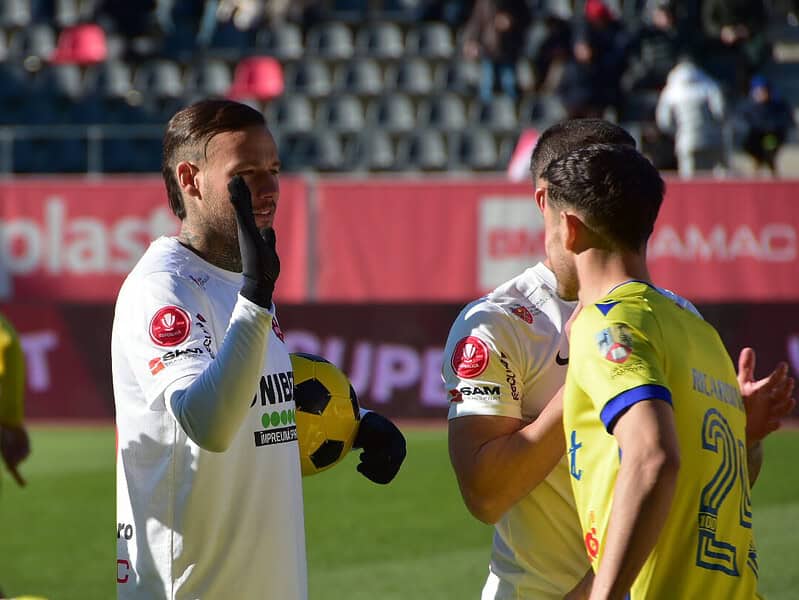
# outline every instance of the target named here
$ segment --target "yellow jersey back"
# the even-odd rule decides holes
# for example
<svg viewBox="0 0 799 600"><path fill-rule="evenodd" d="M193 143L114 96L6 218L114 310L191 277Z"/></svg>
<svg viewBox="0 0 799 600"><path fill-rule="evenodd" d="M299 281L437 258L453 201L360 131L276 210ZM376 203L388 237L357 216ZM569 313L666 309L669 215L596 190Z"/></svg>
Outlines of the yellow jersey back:
<svg viewBox="0 0 799 600"><path fill-rule="evenodd" d="M678 306L655 287L643 282L631 281L618 286L596 304L585 307L574 323L570 344L570 360L564 396L564 424L572 485L588 554L595 572L601 562L616 478L622 455L612 431L617 419L636 402L653 399L672 404L680 447L681 463L673 502L657 543L630 590L630 600L688 598L731 600L756 598L758 562L754 544L745 439L746 417L732 362L716 330L698 316Z"/></svg>

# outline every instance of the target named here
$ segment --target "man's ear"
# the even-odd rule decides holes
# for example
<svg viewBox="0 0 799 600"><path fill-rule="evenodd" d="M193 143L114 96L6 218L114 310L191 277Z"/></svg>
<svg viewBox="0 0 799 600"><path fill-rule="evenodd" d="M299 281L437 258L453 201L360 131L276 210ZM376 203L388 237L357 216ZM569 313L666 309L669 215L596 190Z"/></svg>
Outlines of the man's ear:
<svg viewBox="0 0 799 600"><path fill-rule="evenodd" d="M192 197L201 198L199 184L197 180L198 168L188 161L182 161L175 167L177 180L179 185L183 192Z"/></svg>
<svg viewBox="0 0 799 600"><path fill-rule="evenodd" d="M570 252L577 254L585 249L585 241L586 228L582 220L576 214L564 211L560 212L560 224L563 242L565 249Z"/></svg>
<svg viewBox="0 0 799 600"><path fill-rule="evenodd" d="M545 208L546 202L546 198L547 190L546 186L540 183L539 179L536 183L536 188L534 194L534 198L537 205L543 214Z"/></svg>

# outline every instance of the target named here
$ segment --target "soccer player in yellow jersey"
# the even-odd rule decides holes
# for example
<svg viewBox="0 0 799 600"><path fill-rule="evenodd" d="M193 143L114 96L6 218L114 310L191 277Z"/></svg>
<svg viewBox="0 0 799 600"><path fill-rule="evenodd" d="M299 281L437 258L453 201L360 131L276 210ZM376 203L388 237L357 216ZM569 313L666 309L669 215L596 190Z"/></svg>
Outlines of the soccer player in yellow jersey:
<svg viewBox="0 0 799 600"><path fill-rule="evenodd" d="M755 598L757 582L757 556L754 544L746 447L746 415L733 365L716 331L705 321L676 304L651 283L646 264L646 245L663 199L664 183L650 162L630 146L596 144L570 152L550 164L545 173L548 186L545 210L547 252L556 274L576 270L583 309L571 329L569 366L563 400L563 420L572 485L586 548L595 576L590 598L672 599L693 598L733 600Z"/></svg>
<svg viewBox="0 0 799 600"><path fill-rule="evenodd" d="M25 485L25 481L18 470L18 465L28 456L30 449L28 436L23 423L24 407L25 372L24 357L16 331L6 319L0 316L0 455L9 471L19 485Z"/></svg>

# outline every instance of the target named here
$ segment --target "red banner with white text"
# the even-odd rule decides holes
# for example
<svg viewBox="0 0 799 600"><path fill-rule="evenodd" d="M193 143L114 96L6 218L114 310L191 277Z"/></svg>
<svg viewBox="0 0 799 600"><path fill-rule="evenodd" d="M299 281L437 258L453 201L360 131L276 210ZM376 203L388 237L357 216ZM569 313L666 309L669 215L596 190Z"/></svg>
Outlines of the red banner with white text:
<svg viewBox="0 0 799 600"><path fill-rule="evenodd" d="M80 178L34 179L0 183L0 298L8 300L102 302L113 301L124 278L154 238L177 233L180 223L169 210L162 180L152 177L138 179L120 178L93 180ZM278 297L287 302L304 300L307 289L307 194L304 179L284 178L281 182L281 199L275 226L278 233L278 247L283 264Z"/></svg>
<svg viewBox="0 0 799 600"><path fill-rule="evenodd" d="M339 302L402 301L455 301L476 297L544 258L543 220L533 200L531 185L481 181L446 181L426 182L369 180L320 182L318 189L318 299ZM799 182L671 181L649 248L651 272L656 282L698 302L778 301L799 300Z"/></svg>

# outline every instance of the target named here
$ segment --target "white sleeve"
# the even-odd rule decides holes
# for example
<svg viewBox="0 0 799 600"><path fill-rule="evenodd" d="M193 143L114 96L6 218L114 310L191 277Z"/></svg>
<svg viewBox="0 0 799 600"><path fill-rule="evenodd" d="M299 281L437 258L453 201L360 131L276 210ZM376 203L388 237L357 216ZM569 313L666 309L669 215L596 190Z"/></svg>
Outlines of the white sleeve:
<svg viewBox="0 0 799 600"><path fill-rule="evenodd" d="M164 393L167 406L190 439L206 450L220 452L226 450L248 412L253 387L252 382L256 381L262 372L273 318L270 312L239 295L231 317L229 326L216 358L196 377L186 377L169 385Z"/></svg>
<svg viewBox="0 0 799 600"><path fill-rule="evenodd" d="M482 415L503 416L522 419L521 391L522 387L520 351L521 346L507 317L497 308L486 302L480 302L464 309L453 324L445 347L442 374L449 401L449 419L470 415Z"/></svg>

